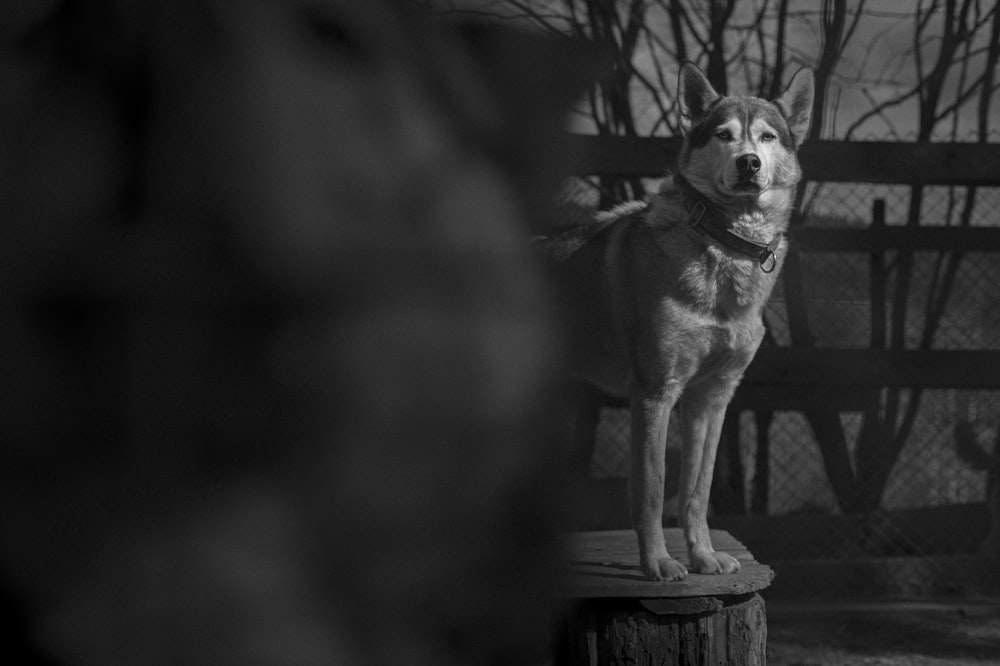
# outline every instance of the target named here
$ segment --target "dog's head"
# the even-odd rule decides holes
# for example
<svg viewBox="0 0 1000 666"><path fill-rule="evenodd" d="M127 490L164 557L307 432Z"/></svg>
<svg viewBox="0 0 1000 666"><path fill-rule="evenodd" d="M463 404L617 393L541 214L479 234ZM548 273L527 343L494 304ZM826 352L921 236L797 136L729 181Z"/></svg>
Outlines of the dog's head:
<svg viewBox="0 0 1000 666"><path fill-rule="evenodd" d="M682 113L687 123L684 146L680 157L680 171L693 186L712 199L727 201L749 197L767 199L768 193L793 187L801 178L801 170L795 152L804 140L809 129L814 90L812 71L806 67L798 71L781 97L773 101L747 96L720 96L699 68L687 60L680 68L678 91Z"/></svg>

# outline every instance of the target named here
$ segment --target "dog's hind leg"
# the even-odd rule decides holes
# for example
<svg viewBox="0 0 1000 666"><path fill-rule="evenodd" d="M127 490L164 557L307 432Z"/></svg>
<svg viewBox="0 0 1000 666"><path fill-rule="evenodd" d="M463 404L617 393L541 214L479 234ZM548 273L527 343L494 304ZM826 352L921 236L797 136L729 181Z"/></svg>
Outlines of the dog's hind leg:
<svg viewBox="0 0 1000 666"><path fill-rule="evenodd" d="M571 448L568 463L568 470L571 478L575 480L586 479L589 475L590 465L595 449L596 430L600 420L602 406L607 400L606 394L600 390L588 384L584 384L577 387L572 418Z"/></svg>
<svg viewBox="0 0 1000 666"><path fill-rule="evenodd" d="M679 516L688 549L690 569L698 573L733 573L741 568L738 560L726 553L715 551L711 542L707 516L716 456L726 408L738 382L733 383L689 386L680 404L680 417L682 432L682 443Z"/></svg>
<svg viewBox="0 0 1000 666"><path fill-rule="evenodd" d="M677 397L676 389L652 396L634 387L631 392L631 463L630 486L632 523L637 533L641 568L647 577L656 580L681 580L687 576L687 570L683 564L670 556L665 545L662 522L664 495L666 439L669 416Z"/></svg>

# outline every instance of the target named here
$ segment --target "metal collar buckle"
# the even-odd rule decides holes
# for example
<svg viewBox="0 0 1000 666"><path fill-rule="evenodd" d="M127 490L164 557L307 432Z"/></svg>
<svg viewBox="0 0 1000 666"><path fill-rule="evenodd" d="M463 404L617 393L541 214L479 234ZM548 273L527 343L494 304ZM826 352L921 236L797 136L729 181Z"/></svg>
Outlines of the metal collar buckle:
<svg viewBox="0 0 1000 666"><path fill-rule="evenodd" d="M768 274L774 271L777 263L776 256L772 248L768 246L761 254L758 258L758 263L760 268L763 272Z"/></svg>

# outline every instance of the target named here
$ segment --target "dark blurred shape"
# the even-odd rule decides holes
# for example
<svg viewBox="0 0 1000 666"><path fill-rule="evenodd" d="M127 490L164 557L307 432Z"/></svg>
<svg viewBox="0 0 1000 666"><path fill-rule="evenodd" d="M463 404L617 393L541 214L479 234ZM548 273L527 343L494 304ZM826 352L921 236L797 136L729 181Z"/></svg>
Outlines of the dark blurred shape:
<svg viewBox="0 0 1000 666"><path fill-rule="evenodd" d="M24 613L39 660L67 664L514 664L544 658L549 601L559 576L560 447L546 425L559 341L551 326L549 301L525 243L560 165L559 129L571 97L583 88L591 60L581 48L481 26L466 31L433 25L402 2L195 0L172 2L68 1L8 3L0 13L1 114L0 194L3 316L0 320L0 563L13 613Z"/></svg>

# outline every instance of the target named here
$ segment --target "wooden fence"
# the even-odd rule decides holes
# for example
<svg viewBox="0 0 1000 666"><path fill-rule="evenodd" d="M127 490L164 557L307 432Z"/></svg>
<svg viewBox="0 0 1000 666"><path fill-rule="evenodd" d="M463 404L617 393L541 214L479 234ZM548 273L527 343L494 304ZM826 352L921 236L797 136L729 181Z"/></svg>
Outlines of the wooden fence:
<svg viewBox="0 0 1000 666"><path fill-rule="evenodd" d="M922 143L814 141L805 143L800 151L800 158L808 180L826 182L853 182L914 185L1000 185L1000 145L985 143ZM612 175L634 177L655 177L663 174L668 166L675 163L682 142L676 138L571 135L569 144L577 157L577 174L582 175Z"/></svg>
<svg viewBox="0 0 1000 666"><path fill-rule="evenodd" d="M861 408L870 398L865 390L886 387L1000 389L1000 351L852 349L793 347L763 347L746 373L744 387L737 399L742 408L775 407L802 409L819 404ZM1000 144L851 142L818 141L805 144L799 154L807 180L819 182L907 185L1000 186ZM867 228L827 228L793 225L788 234L793 251L803 253L837 252L879 255L887 251L925 251L1000 252L1000 227L905 227L876 224ZM680 146L680 139L573 135L570 144L576 156L576 176L659 177L675 162Z"/></svg>

